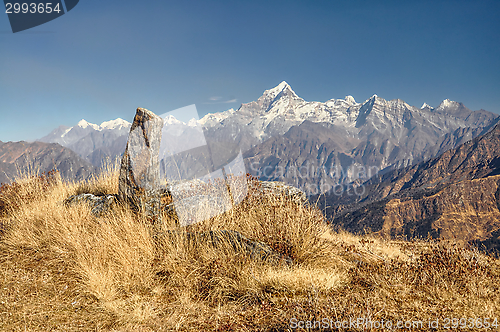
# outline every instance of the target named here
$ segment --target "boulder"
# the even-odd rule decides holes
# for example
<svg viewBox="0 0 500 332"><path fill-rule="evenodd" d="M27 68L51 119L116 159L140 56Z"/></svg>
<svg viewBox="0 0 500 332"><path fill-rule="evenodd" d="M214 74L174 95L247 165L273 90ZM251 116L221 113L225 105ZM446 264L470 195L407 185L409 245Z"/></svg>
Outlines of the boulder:
<svg viewBox="0 0 500 332"><path fill-rule="evenodd" d="M227 197L223 197L207 195L195 195L197 196L188 197L162 206L162 210L176 219L180 226L187 226L201 221L206 220L221 214L227 211L231 203Z"/></svg>
<svg viewBox="0 0 500 332"><path fill-rule="evenodd" d="M217 185L206 183L198 179L194 179L189 181L172 181L167 185L166 190L172 200L171 204L162 206L162 209L169 214L174 215L180 226L186 226L212 218L225 212L232 208L232 203L226 186L221 184ZM172 214L173 210L176 213Z"/></svg>
<svg viewBox="0 0 500 332"><path fill-rule="evenodd" d="M189 182L171 181L160 191L167 202L162 204L162 211L174 217L178 222L180 226L186 226L201 220L205 220L222 213L230 209L231 205L229 198L221 195L202 194L207 186L204 182L196 179ZM251 185L256 189L250 192L257 196L266 195L283 196L292 201L298 204L304 205L308 204L307 196L302 190L284 183L275 181L260 181ZM173 196L180 197L186 197L175 200Z"/></svg>
<svg viewBox="0 0 500 332"><path fill-rule="evenodd" d="M155 222L160 221L160 178L159 155L163 123L163 119L152 112L142 108L138 108L133 122L131 126L126 148L121 163L119 178L119 200L129 205L134 211L144 213Z"/></svg>
<svg viewBox="0 0 500 332"><path fill-rule="evenodd" d="M263 194L268 195L273 195L277 196L282 195L288 198L294 202L298 204L306 205L308 202L306 194L301 190L295 187L285 184L287 183L276 181L259 181L258 188Z"/></svg>

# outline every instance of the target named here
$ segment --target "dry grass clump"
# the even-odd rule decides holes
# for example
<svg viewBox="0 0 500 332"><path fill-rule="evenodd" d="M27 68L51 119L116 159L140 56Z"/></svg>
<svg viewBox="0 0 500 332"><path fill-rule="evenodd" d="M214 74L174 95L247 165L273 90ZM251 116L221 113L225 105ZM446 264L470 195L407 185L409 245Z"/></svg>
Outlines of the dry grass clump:
<svg viewBox="0 0 500 332"><path fill-rule="evenodd" d="M88 330L135 331L187 330L202 331L286 331L299 326L328 330L326 323L364 318L374 321L398 321L456 318L500 318L500 301L499 296L500 262L473 250L460 249L448 242L393 242L331 231L320 212L313 207L303 207L281 196L261 194L254 179L248 196L235 208L204 222L181 228L166 214L161 231L171 237L152 236L156 232L144 217L135 215L120 205L114 205L113 212L101 217L94 217L85 204L66 206L62 202L72 194L84 192L108 194L117 192L117 171L110 172L85 183L64 183L57 174L19 179L15 184L3 187L0 196L2 210L0 222L4 230L0 235L0 331L84 331ZM293 259L293 264L275 264L254 259L224 243L216 247L205 241L186 241L186 232L205 232L212 230L235 230L249 239L263 242L282 255ZM442 319L437 330L444 330ZM340 327L345 331L358 329Z"/></svg>

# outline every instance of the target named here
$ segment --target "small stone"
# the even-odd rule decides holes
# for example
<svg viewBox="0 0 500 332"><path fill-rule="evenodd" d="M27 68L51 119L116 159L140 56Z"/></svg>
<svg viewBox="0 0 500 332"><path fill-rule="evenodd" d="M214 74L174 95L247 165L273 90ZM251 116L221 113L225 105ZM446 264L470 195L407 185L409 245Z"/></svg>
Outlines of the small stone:
<svg viewBox="0 0 500 332"><path fill-rule="evenodd" d="M155 222L160 222L160 178L159 155L163 123L163 119L152 112L142 108L138 108L133 122L130 131L126 148L121 163L119 179L119 195L120 201L124 202L130 206L134 211L144 213Z"/></svg>

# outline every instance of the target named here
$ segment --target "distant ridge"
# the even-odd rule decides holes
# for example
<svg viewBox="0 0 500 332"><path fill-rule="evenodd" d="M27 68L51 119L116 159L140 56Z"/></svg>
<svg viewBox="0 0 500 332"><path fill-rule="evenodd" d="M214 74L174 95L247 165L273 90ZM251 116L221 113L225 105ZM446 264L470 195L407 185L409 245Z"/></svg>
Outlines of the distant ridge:
<svg viewBox="0 0 500 332"><path fill-rule="evenodd" d="M63 179L73 181L86 179L97 171L94 166L80 157L73 151L58 144L54 143L33 142L31 143L22 141L20 142L14 142L0 143L0 183L11 183L20 173L25 173L31 170L38 171L39 173L48 172L54 169L59 170Z"/></svg>

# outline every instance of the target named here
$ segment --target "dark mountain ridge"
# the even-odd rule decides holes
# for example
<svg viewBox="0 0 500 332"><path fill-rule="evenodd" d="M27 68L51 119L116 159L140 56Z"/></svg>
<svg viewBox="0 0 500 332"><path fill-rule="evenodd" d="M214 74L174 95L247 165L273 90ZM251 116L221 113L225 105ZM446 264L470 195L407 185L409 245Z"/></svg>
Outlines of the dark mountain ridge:
<svg viewBox="0 0 500 332"><path fill-rule="evenodd" d="M462 241L486 244L492 249L498 246L500 227L500 123L487 133L446 152L437 157L422 163L401 169L394 170L383 175L372 178L359 187L337 195L333 194L313 197L331 220L332 224L356 233L372 232L388 237L425 237L429 235L435 237L456 238Z"/></svg>
<svg viewBox="0 0 500 332"><path fill-rule="evenodd" d="M22 142L12 142L0 143L0 183L11 183L18 175L28 173L32 171L40 173L58 169L63 179L75 181L85 179L97 172L94 166L77 155L75 152L56 143L30 142L20 141Z"/></svg>

